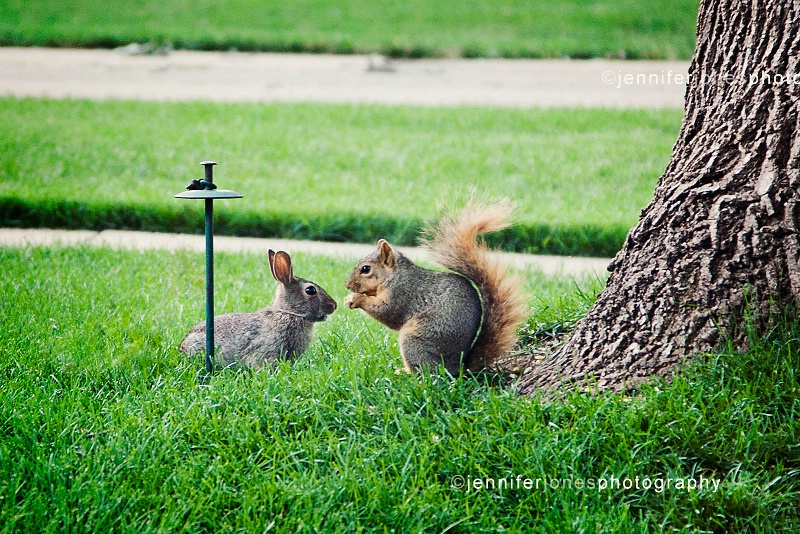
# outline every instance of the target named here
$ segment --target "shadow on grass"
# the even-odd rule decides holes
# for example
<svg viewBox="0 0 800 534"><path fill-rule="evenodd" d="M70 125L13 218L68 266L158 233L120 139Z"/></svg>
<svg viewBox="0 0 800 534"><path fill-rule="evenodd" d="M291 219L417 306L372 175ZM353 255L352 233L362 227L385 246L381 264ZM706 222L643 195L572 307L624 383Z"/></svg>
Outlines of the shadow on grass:
<svg viewBox="0 0 800 534"><path fill-rule="evenodd" d="M198 234L203 232L203 220L198 211L187 205L175 208L114 204L91 204L73 201L45 201L31 202L11 197L0 197L0 227L52 228L102 230L115 229ZM344 242L371 243L382 237L397 245L408 246L416 245L424 220L394 217L387 215L366 215L341 212L301 217L289 214L215 210L214 219L215 234L248 237L267 237ZM514 252L577 256L611 257L619 250L629 228L588 225L562 226L524 223L485 237L491 248Z"/></svg>

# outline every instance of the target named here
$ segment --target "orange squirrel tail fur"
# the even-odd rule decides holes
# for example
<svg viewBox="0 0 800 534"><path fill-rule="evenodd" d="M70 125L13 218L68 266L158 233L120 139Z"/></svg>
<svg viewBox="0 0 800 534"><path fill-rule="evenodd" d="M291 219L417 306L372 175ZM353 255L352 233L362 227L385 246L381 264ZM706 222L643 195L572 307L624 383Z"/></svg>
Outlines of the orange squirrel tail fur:
<svg viewBox="0 0 800 534"><path fill-rule="evenodd" d="M429 250L436 263L465 277L474 283L480 294L483 310L481 330L466 359L465 366L474 371L489 367L512 350L517 340L517 331L528 312L525 298L521 288L522 283L518 277L508 275L508 268L490 255L490 250L478 236L509 227L513 209L508 201L486 206L477 205L471 200L464 209L454 214L445 214L435 227L428 228L421 244Z"/></svg>

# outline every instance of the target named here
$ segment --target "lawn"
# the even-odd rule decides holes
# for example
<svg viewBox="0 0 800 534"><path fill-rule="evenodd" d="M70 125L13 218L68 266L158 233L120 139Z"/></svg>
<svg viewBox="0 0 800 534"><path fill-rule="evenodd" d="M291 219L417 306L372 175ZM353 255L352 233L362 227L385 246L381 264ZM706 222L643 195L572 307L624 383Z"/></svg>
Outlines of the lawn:
<svg viewBox="0 0 800 534"><path fill-rule="evenodd" d="M214 178L221 187L236 190L246 198L221 204L215 218L217 233L364 242L383 237L402 244L413 244L421 224L433 218L440 206L457 204L474 188L480 196L509 196L518 204L518 224L493 242L506 249L559 254L613 256L651 197L657 180L665 167L681 121L680 110L642 110L427 108L367 105L166 103L63 101L0 98L0 177L0 225L82 228L117 228L193 232L202 231L201 206L172 198L191 179L203 176L199 162L210 158L219 162Z"/></svg>
<svg viewBox="0 0 800 534"><path fill-rule="evenodd" d="M800 326L794 313L743 353L726 350L702 356L671 384L658 381L633 395L575 395L553 402L515 396L513 387L486 375L453 380L439 374L395 375L400 362L395 335L357 312L341 308L319 327L310 351L300 361L253 373L221 372L203 387L195 380L203 362L183 359L176 347L187 328L203 318L202 254L57 248L0 249L0 322L0 532L263 532L267 531L636 532L791 532L800 528L796 504L800 495L800 373ZM551 329L583 313L601 284L596 280L550 279L534 272L523 272L530 295L530 332ZM255 309L269 301L273 290L263 254L217 254L217 312ZM296 272L317 281L341 302L350 262L297 254Z"/></svg>
<svg viewBox="0 0 800 534"><path fill-rule="evenodd" d="M742 353L725 345L692 359L672 381L655 380L635 393L572 394L555 400L518 397L513 379L485 374L454 379L435 372L400 376L397 336L362 314L342 307L318 327L312 347L300 361L254 372L221 371L201 385L202 358L186 359L176 348L187 329L203 319L203 257L199 253L48 247L0 248L0 532L444 532L800 532L800 320L791 309L767 332L748 325L750 348ZM510 196L518 205L517 224L491 241L507 250L611 256L636 222L668 160L681 120L681 111L452 109L318 104L168 104L0 98L0 225L201 232L201 205L172 198L190 179L201 177L200 160L216 159L215 182L246 197L216 205L216 233L357 241L389 240L408 245L442 205L457 204L474 188L480 196ZM461 2L456 4L332 2L128 2L9 0L0 3L0 44L103 47L149 41L185 48L355 53L376 52L405 57L569 57L690 58L697 7L695 2ZM523 352L569 329L594 300L602 280L546 277L535 271L523 271L531 315L520 333ZM274 289L264 254L219 254L216 258L216 312L249 311L269 303ZM296 254L295 273L320 283L341 303L351 261Z"/></svg>
<svg viewBox="0 0 800 534"><path fill-rule="evenodd" d="M0 5L0 43L5 45L95 47L113 47L135 42L169 43L180 48L225 50L229 49L290 52L377 53L408 57L618 57L662 59L690 59L694 46L698 0L660 0L644 3L628 0L601 1L565 0L554 2L522 0L465 0L441 3L414 0L368 3L353 0L299 1L229 0L225 2L167 0L130 2L90 0L4 0Z"/></svg>

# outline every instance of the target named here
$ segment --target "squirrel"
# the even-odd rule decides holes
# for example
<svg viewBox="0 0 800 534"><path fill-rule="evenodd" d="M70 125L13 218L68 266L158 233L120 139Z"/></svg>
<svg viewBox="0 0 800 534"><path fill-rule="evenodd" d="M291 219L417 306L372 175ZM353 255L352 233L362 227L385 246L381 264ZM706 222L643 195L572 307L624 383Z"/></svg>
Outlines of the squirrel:
<svg viewBox="0 0 800 534"><path fill-rule="evenodd" d="M457 377L463 368L474 371L490 367L515 346L518 327L527 315L526 299L522 293L520 279L507 274L508 268L490 256L488 247L477 239L479 235L508 227L512 212L510 204L506 202L484 207L471 202L458 214L445 215L435 228L428 228L421 241L436 263L453 272L438 272L418 266L398 251L384 239L377 241L377 249L358 262L344 285L350 292L343 304L352 309L359 308L391 329L399 331L400 350L406 373L424 366L434 367L443 364L448 373Z"/></svg>

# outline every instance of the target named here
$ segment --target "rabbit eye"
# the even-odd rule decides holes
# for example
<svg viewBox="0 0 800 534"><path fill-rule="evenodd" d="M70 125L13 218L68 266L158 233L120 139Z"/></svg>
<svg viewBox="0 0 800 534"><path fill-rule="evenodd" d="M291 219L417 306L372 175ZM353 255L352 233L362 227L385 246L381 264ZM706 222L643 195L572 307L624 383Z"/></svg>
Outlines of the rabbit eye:
<svg viewBox="0 0 800 534"><path fill-rule="evenodd" d="M317 291L315 287L313 286L307 286L305 289L305 293L310 296L316 295L317 293Z"/></svg>
<svg viewBox="0 0 800 534"><path fill-rule="evenodd" d="M369 274L371 270L371 267L368 265L363 265L360 270L361 274Z"/></svg>

